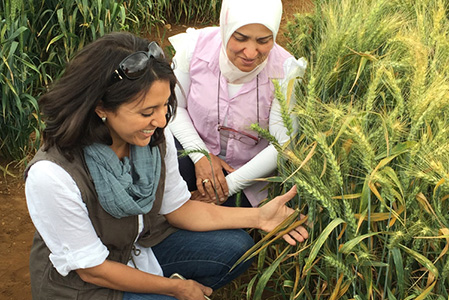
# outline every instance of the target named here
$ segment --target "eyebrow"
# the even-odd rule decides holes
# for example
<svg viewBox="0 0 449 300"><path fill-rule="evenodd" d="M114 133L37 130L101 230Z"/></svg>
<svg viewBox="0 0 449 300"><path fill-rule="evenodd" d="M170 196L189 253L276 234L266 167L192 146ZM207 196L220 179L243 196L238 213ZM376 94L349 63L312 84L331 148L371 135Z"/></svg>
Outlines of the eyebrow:
<svg viewBox="0 0 449 300"><path fill-rule="evenodd" d="M258 40L267 39L271 37L272 39L273 35L274 34L269 34L271 35L268 35L264 37L255 38ZM242 36L243 37L248 38L250 37L237 31L235 31L234 34L236 33Z"/></svg>
<svg viewBox="0 0 449 300"><path fill-rule="evenodd" d="M156 105L152 106L149 106L141 109L143 110L147 110L156 108L162 105ZM164 106L169 103L169 100L171 99L167 99L166 102L163 103L163 107Z"/></svg>

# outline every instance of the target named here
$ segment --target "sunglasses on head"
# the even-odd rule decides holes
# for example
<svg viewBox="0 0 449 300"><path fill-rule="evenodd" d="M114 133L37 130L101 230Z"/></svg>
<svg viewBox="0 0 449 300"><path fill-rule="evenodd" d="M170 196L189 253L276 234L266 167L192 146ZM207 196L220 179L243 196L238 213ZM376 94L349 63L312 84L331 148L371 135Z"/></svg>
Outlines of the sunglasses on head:
<svg viewBox="0 0 449 300"><path fill-rule="evenodd" d="M148 51L139 51L131 54L123 59L119 65L119 67L113 72L110 84L111 85L123 79L124 77L130 80L134 80L140 78L144 74L147 67L148 62L151 58L155 58L160 59L165 57L164 53L162 49L156 42L152 41L148 46Z"/></svg>

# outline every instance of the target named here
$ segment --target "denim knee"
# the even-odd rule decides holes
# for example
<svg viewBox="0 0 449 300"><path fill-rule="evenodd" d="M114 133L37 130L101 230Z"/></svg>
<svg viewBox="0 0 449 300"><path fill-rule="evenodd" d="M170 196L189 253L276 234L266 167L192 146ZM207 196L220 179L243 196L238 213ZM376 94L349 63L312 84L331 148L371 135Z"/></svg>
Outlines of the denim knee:
<svg viewBox="0 0 449 300"><path fill-rule="evenodd" d="M254 246L254 241L250 235L245 231L240 229L236 230L233 230L228 238L229 242L233 245L231 247L240 258L247 251L252 247Z"/></svg>

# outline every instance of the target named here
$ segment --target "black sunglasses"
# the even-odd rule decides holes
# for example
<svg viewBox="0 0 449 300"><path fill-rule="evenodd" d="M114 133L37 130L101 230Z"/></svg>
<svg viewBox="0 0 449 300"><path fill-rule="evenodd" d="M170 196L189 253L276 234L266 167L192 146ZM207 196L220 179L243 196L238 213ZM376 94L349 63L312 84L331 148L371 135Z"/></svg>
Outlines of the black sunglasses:
<svg viewBox="0 0 449 300"><path fill-rule="evenodd" d="M148 46L148 51L139 51L129 55L122 60L117 69L113 72L111 80L109 86L121 80L125 77L130 80L134 80L140 78L145 72L149 59L154 58L160 59L165 58L164 52L160 46L156 42L152 41Z"/></svg>

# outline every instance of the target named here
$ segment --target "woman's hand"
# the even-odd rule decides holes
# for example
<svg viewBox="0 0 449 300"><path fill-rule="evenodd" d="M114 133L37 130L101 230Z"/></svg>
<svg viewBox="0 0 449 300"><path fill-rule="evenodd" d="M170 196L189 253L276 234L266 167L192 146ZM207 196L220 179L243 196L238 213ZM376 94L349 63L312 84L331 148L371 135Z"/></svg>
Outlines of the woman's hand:
<svg viewBox="0 0 449 300"><path fill-rule="evenodd" d="M216 201L210 199L208 195L203 196L198 190L194 190L196 191L192 191L191 194L190 200L193 200L208 203L212 204L216 204Z"/></svg>
<svg viewBox="0 0 449 300"><path fill-rule="evenodd" d="M228 197L229 192L226 180L223 171L224 169L227 173L231 173L235 170L224 161L213 154L209 154L211 160L210 164L206 156L200 159L195 165L196 178L196 182L198 190L201 195L201 199L193 199L196 200L200 200L205 202L209 202L222 203L226 201ZM213 170L213 174L215 177L214 179L212 175L212 168ZM214 180L215 179L215 188L214 185ZM218 195L218 201L216 200Z"/></svg>
<svg viewBox="0 0 449 300"><path fill-rule="evenodd" d="M209 287L207 287L193 280L189 280L173 279L179 281L179 283L174 293L174 297L179 300L205 300L204 295L209 296L211 295L213 290Z"/></svg>
<svg viewBox="0 0 449 300"><path fill-rule="evenodd" d="M259 228L267 232L269 232L275 228L294 212L294 210L284 205L296 195L296 186L293 186L288 192L273 199L268 203L260 208L259 221ZM296 241L301 242L308 238L308 233L306 229L302 226L298 226L293 230L283 236L284 240L292 245L296 245ZM306 216L300 215L301 220Z"/></svg>

